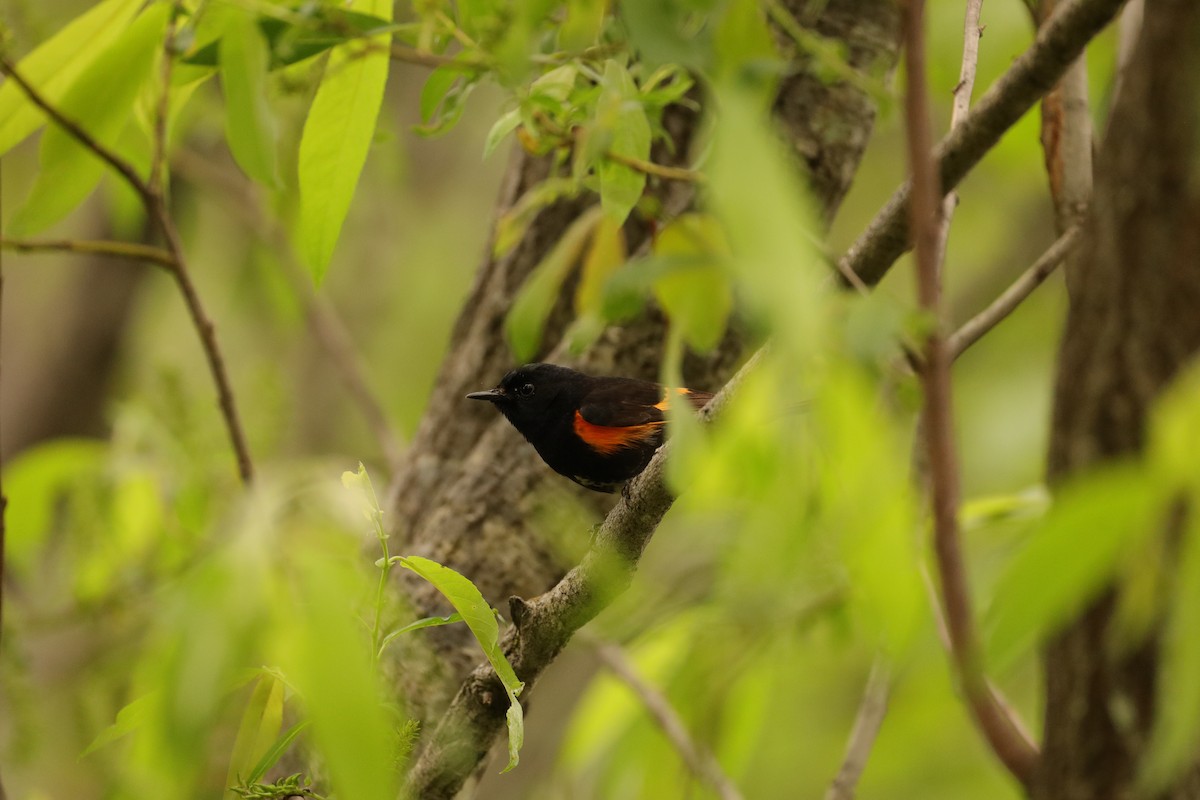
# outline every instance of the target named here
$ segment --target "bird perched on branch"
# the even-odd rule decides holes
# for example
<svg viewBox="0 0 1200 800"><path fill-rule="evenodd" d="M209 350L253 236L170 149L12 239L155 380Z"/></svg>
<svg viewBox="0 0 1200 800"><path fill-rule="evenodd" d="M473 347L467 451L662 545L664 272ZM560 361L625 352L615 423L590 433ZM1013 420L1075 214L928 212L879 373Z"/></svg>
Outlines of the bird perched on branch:
<svg viewBox="0 0 1200 800"><path fill-rule="evenodd" d="M602 492L612 492L644 469L663 442L667 408L674 398L680 398L698 411L713 397L711 393L682 389L669 390L654 382L621 377L595 377L558 365L534 363L510 371L494 389L470 393L466 398L491 402L531 444L549 467L586 488Z"/></svg>

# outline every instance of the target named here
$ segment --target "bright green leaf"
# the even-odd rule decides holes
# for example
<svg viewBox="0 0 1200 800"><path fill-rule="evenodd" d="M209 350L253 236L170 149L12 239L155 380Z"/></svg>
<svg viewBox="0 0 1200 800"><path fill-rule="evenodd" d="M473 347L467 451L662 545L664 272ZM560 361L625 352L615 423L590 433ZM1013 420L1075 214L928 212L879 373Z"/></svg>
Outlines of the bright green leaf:
<svg viewBox="0 0 1200 800"><path fill-rule="evenodd" d="M567 15L559 31L559 46L570 53L580 51L595 44L602 30L608 12L609 0L572 0L567 6Z"/></svg>
<svg viewBox="0 0 1200 800"><path fill-rule="evenodd" d="M104 0L69 23L17 64L18 72L51 103L57 106L66 92L125 28L144 3L139 0ZM23 91L10 79L0 86L0 155L4 154L45 122L45 116L27 98Z"/></svg>
<svg viewBox="0 0 1200 800"><path fill-rule="evenodd" d="M225 33L220 44L221 79L226 99L226 134L232 154L239 165L250 177L263 184L273 186L278 184L276 123L267 97L267 75L270 55L266 43L252 13L232 4L228 9Z"/></svg>
<svg viewBox="0 0 1200 800"><path fill-rule="evenodd" d="M599 208L593 206L578 217L551 251L533 271L515 300L506 319L505 327L510 346L519 360L527 360L535 354L541 345L544 322L559 295L561 285L579 258L588 239L598 223L602 213Z"/></svg>
<svg viewBox="0 0 1200 800"><path fill-rule="evenodd" d="M1005 669L1025 648L1030 647L1081 608L1113 576L1125 554L1153 529L1154 514L1160 498L1142 468L1135 465L1117 465L1083 477L1057 491L1049 513L1035 527L999 582L988 615L988 661L997 669Z"/></svg>
<svg viewBox="0 0 1200 800"><path fill-rule="evenodd" d="M129 120L134 103L161 47L169 6L165 4L153 4L98 57L62 97L58 108L65 116L79 124L99 143L113 147ZM58 125L51 125L41 140L39 175L29 197L9 224L12 235L25 235L38 232L61 219L84 200L100 180L105 168L101 160Z"/></svg>
<svg viewBox="0 0 1200 800"><path fill-rule="evenodd" d="M499 145L521 122L520 109L513 109L502 115L489 131L485 140L483 157L487 158Z"/></svg>
<svg viewBox="0 0 1200 800"><path fill-rule="evenodd" d="M625 263L627 255L625 239L622 226L606 215L597 225L584 258L581 276L575 299L575 308L578 315L599 311L603 301L604 287L611 275Z"/></svg>
<svg viewBox="0 0 1200 800"><path fill-rule="evenodd" d="M264 753L259 761L245 778L246 783L253 783L261 780L268 770L275 765L297 737L310 723L306 720L295 724L281 735Z"/></svg>
<svg viewBox="0 0 1200 800"><path fill-rule="evenodd" d="M233 786L258 779L252 776L255 767L277 739L282 725L284 685L274 674L264 673L255 685L242 717L232 750L226 782L226 786Z"/></svg>
<svg viewBox="0 0 1200 800"><path fill-rule="evenodd" d="M389 63L386 47L387 35L370 39L373 46L385 48L367 53L359 43L347 43L334 49L305 124L300 146L299 167L300 211L297 226L297 244L318 283L323 279L347 213L373 137L386 83ZM392 4L386 0L359 0L358 9L390 20Z"/></svg>
<svg viewBox="0 0 1200 800"><path fill-rule="evenodd" d="M79 758L84 758L99 749L122 738L141 727L145 722L152 712L153 708L161 699L159 693L155 692L140 697L127 704L118 711L115 721L99 733L96 737L81 754Z"/></svg>
<svg viewBox="0 0 1200 800"><path fill-rule="evenodd" d="M578 184L572 180L564 178L550 178L538 183L523 194L513 206L500 215L497 221L493 253L497 257L504 256L519 243L525 232L541 210L563 197L572 197L579 193Z"/></svg>

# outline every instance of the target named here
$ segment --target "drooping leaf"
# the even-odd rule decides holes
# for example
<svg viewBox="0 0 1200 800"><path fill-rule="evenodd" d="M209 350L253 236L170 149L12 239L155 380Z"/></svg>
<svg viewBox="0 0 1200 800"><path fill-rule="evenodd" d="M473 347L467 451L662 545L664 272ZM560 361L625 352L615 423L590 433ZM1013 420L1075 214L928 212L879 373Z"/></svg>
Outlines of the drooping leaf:
<svg viewBox="0 0 1200 800"><path fill-rule="evenodd" d="M494 612L472 582L454 570L423 557L409 556L401 559L399 563L431 583L453 606L473 633L508 694L510 705L506 715L509 735L509 761L504 771L512 770L518 764L520 747L523 741L523 717L518 697L525 685L518 679L499 644L499 629Z"/></svg>
<svg viewBox="0 0 1200 800"><path fill-rule="evenodd" d="M386 18L323 4L318 6L310 6L312 14L300 13L301 21L293 23L291 17L287 20L269 16L258 17L257 24L261 34L268 44L271 69L288 66L313 57L341 44L357 39L388 34L399 27ZM185 53L182 59L182 64L198 67L217 67L219 62L220 42L215 39L199 42Z"/></svg>
<svg viewBox="0 0 1200 800"><path fill-rule="evenodd" d="M986 647L990 665L997 669L1004 669L1025 649L1033 645L1083 606L1114 574L1125 553L1152 530L1159 495L1141 469L1133 465L1117 465L1083 477L1057 491L1050 511L1034 528L998 583L988 614Z"/></svg>
<svg viewBox="0 0 1200 800"><path fill-rule="evenodd" d="M226 12L226 27L220 46L221 78L226 100L226 135L232 154L239 165L250 177L263 184L273 186L278 183L276 123L267 96L267 80L269 57L267 44L252 14L234 4Z"/></svg>
<svg viewBox="0 0 1200 800"><path fill-rule="evenodd" d="M334 48L305 124L300 146L299 167L300 210L297 231L298 247L318 283L323 279L347 213L372 140L387 78L389 60L385 49L366 52L359 43L351 42ZM392 4L384 0L360 0L356 9L390 20ZM387 35L368 40L376 47L387 46Z"/></svg>
<svg viewBox="0 0 1200 800"><path fill-rule="evenodd" d="M489 131L485 140L483 156L486 159L514 129L520 125L521 121L520 109L513 109L502 115Z"/></svg>
<svg viewBox="0 0 1200 800"><path fill-rule="evenodd" d="M413 127L416 132L425 136L432 136L443 132L453 127L461 117L465 109L465 102L478 83L480 74L466 71L450 66L441 66L434 70L426 81L421 93L419 107L423 124Z"/></svg>
<svg viewBox="0 0 1200 800"><path fill-rule="evenodd" d="M506 334L515 356L521 361L530 359L540 347L545 320L554 305L562 284L572 267L578 260L589 237L594 230L603 212L594 205L578 217L551 251L533 271L515 300L505 322Z"/></svg>
<svg viewBox="0 0 1200 800"><path fill-rule="evenodd" d="M253 783L261 780L268 770L276 764L293 742L304 730L310 723L306 720L295 724L281 735L264 753L262 757L245 778L246 783Z"/></svg>
<svg viewBox="0 0 1200 800"><path fill-rule="evenodd" d="M58 107L65 93L73 84L124 30L143 4L140 0L104 0L68 24L19 62L16 70L52 104ZM5 153L46 122L43 113L32 104L16 83L8 79L0 88L0 155Z"/></svg>
<svg viewBox="0 0 1200 800"><path fill-rule="evenodd" d="M113 147L130 118L134 103L161 47L169 6L157 3L146 9L87 69L63 96L58 107L65 117L76 122L100 144ZM52 125L43 136L39 153L40 171L29 197L9 224L12 235L25 235L38 232L59 220L81 203L97 185L106 167L96 155L58 125Z"/></svg>

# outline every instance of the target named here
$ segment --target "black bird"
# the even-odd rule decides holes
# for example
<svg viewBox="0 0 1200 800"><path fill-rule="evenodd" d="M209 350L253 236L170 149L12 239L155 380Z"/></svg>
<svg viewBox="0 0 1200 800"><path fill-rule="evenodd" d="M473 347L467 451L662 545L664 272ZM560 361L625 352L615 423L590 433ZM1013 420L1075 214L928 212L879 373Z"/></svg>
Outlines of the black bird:
<svg viewBox="0 0 1200 800"><path fill-rule="evenodd" d="M534 363L510 371L494 389L467 394L466 398L492 402L531 444L549 467L588 489L611 493L643 470L663 441L667 406L673 396L682 397L698 410L710 400L713 394L680 388L671 392L655 382L621 377L595 377L558 365Z"/></svg>

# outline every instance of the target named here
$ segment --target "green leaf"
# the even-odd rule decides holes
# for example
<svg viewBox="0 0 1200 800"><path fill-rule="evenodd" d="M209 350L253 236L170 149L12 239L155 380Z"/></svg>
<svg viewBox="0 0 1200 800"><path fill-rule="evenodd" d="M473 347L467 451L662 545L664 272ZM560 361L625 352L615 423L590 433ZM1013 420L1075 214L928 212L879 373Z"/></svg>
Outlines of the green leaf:
<svg viewBox="0 0 1200 800"><path fill-rule="evenodd" d="M486 159L513 130L521 124L521 114L519 109L513 109L502 115L489 131L485 140L483 156Z"/></svg>
<svg viewBox="0 0 1200 800"><path fill-rule="evenodd" d="M456 612L449 615L428 617L417 620L390 632L380 642L380 653L395 639L404 634L430 627L434 627L462 622L463 618L460 613Z"/></svg>
<svg viewBox="0 0 1200 800"><path fill-rule="evenodd" d="M299 22L269 17L258 17L257 24L270 52L270 65L272 69L288 66L313 57L334 47L356 39L390 33L402 26L392 24L388 19L326 5L316 6L311 15L298 12ZM219 41L199 38L195 46L189 49L182 58L182 64L198 67L217 67L219 62Z"/></svg>
<svg viewBox="0 0 1200 800"><path fill-rule="evenodd" d="M579 192L578 184L573 180L565 178L548 178L534 186L524 193L513 206L502 214L497 221L493 253L497 257L502 257L518 244L531 223L542 209L561 198L576 196Z"/></svg>
<svg viewBox="0 0 1200 800"><path fill-rule="evenodd" d="M126 27L144 4L139 0L104 0L69 23L23 59L17 66L19 73L44 96L47 101L57 106L66 92ZM9 79L0 88L0 156L33 132L46 121L43 113L32 104L21 89Z"/></svg>
<svg viewBox="0 0 1200 800"><path fill-rule="evenodd" d="M65 117L78 123L100 144L113 147L132 114L134 103L161 47L169 7L166 3L151 6L107 49L100 55L62 97L58 107ZM102 177L105 167L99 158L58 125L51 125L42 138L39 156L40 171L29 197L10 223L10 234L19 236L38 232L64 217L87 197Z"/></svg>
<svg viewBox="0 0 1200 800"><path fill-rule="evenodd" d="M561 285L579 258L589 237L595 229L602 215L601 209L593 206L578 217L551 251L533 271L515 300L505 322L506 334L515 356L523 361L532 357L540 348L544 324L559 295Z"/></svg>
<svg viewBox="0 0 1200 800"><path fill-rule="evenodd" d="M221 79L226 99L226 136L234 158L247 175L264 185L273 186L278 184L276 123L267 97L267 79L269 59L267 44L252 14L232 4L226 12L227 22L220 46Z"/></svg>
<svg viewBox="0 0 1200 800"><path fill-rule="evenodd" d="M697 257L692 269L666 272L654 285L655 296L673 323L680 326L686 342L695 350L704 352L712 349L721 340L733 303L732 289L720 261L729 254L719 223L711 217L698 214L685 214L674 220L661 231L655 242L655 255Z"/></svg>
<svg viewBox="0 0 1200 800"><path fill-rule="evenodd" d="M584 258L580 282L576 292L575 303L576 312L580 315L600 311L603 303L605 285L610 277L625 263L627 257L625 237L622 226L607 215L598 222Z"/></svg>
<svg viewBox="0 0 1200 800"><path fill-rule="evenodd" d="M1186 512L1188 524L1180 543L1177 566L1166 625L1161 642L1160 680L1157 689L1159 707L1156 713L1149 754L1140 777L1147 795L1157 795L1193 761L1200 738L1200 650L1200 491L1190 496Z"/></svg>
<svg viewBox="0 0 1200 800"><path fill-rule="evenodd" d="M454 570L431 560L416 556L401 558L401 565L421 576L439 590L461 615L479 643L483 651L508 693L510 705L507 715L509 738L509 761L504 772L517 766L520 747L523 741L523 718L520 704L517 699L524 686L519 680L499 645L499 628L492 609L472 582Z"/></svg>
<svg viewBox="0 0 1200 800"><path fill-rule="evenodd" d="M1125 554L1154 529L1153 520L1160 495L1139 465L1115 465L1076 480L1057 491L1049 512L1033 531L999 581L987 618L988 637L986 642L989 664L1002 671L1023 651L1054 630L1096 594L1115 573Z"/></svg>
<svg viewBox="0 0 1200 800"><path fill-rule="evenodd" d="M1165 484L1195 493L1200 491L1200 471L1196 466L1196 451L1200 443L1200 363L1186 370L1176 378L1156 404L1151 416L1148 439L1147 459Z"/></svg>
<svg viewBox="0 0 1200 800"><path fill-rule="evenodd" d="M748 76L753 79L765 98L773 95L774 80L761 80L777 76L779 69L779 58L774 43L774 38L768 26L764 8L760 0L734 0L726 8L725 12L716 28L714 36L714 53L716 57L716 73L736 79Z"/></svg>
<svg viewBox="0 0 1200 800"><path fill-rule="evenodd" d="M374 134L388 72L389 61L386 49L369 52L354 42L341 45L333 50L305 125L301 140L298 172L300 195L300 209L297 227L297 245L318 283L323 279L347 213ZM390 20L392 4L386 0L360 0L361 9ZM388 36L371 38L372 45L386 47Z"/></svg>
<svg viewBox="0 0 1200 800"><path fill-rule="evenodd" d="M626 69L614 60L609 60L606 65L602 86L603 90L597 103L594 123L588 138L599 137L600 141L607 142L606 152L644 161L649 159L651 140L651 128L637 88ZM602 205L605 211L619 223L623 223L641 197L646 183L646 174L609 158L602 158L597 167Z"/></svg>
<svg viewBox="0 0 1200 800"><path fill-rule="evenodd" d="M226 783L227 787L255 781L262 776L252 777L255 767L277 739L282 723L284 685L274 674L264 673L256 683L242 717L232 750Z"/></svg>
<svg viewBox="0 0 1200 800"><path fill-rule="evenodd" d="M295 724L280 736L264 753L262 757L246 777L245 782L249 784L259 781L271 767L275 765L297 737L311 723L307 720Z"/></svg>
<svg viewBox="0 0 1200 800"><path fill-rule="evenodd" d="M571 52L580 51L595 44L602 30L608 12L609 0L571 0L567 7L567 15L559 31L559 44L562 49Z"/></svg>
<svg viewBox="0 0 1200 800"><path fill-rule="evenodd" d="M461 117L465 109L465 102L478 83L479 75L467 72L447 66L442 66L433 71L423 87L420 99L420 112L424 124L415 126L413 130L424 136L431 136L444 132L454 126Z"/></svg>
<svg viewBox="0 0 1200 800"><path fill-rule="evenodd" d="M141 727L153 712L155 706L160 702L161 698L159 692L151 692L130 702L119 710L114 723L103 729L81 754L79 758L84 758L99 749L122 738Z"/></svg>

